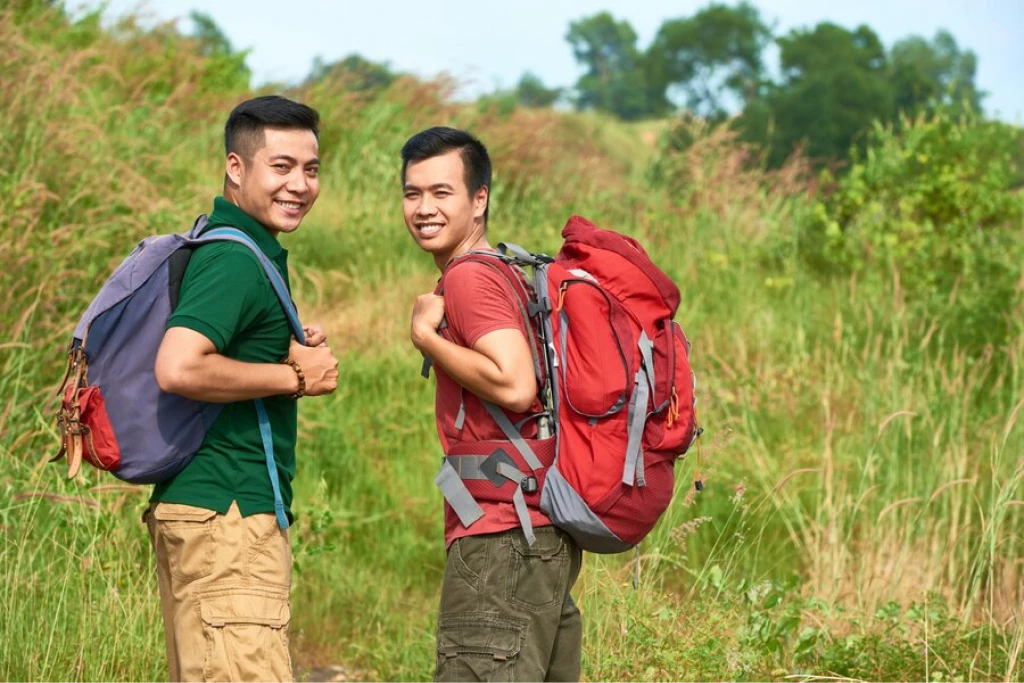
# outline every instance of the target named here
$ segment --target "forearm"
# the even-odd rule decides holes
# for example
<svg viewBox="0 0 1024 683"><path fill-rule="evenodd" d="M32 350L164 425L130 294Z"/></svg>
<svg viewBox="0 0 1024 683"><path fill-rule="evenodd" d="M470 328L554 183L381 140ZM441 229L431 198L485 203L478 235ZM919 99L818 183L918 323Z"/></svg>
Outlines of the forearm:
<svg viewBox="0 0 1024 683"><path fill-rule="evenodd" d="M532 401L532 396L524 397L517 389L515 378L506 373L494 362L483 354L468 348L457 345L434 333L417 340L420 349L437 367L463 387L478 397L517 412L524 412Z"/></svg>
<svg viewBox="0 0 1024 683"><path fill-rule="evenodd" d="M213 403L226 403L278 395L289 395L297 391L299 384L297 374L289 364L251 363L239 361L214 353L204 354L179 365L165 377L158 372L157 380L164 391L196 400Z"/></svg>

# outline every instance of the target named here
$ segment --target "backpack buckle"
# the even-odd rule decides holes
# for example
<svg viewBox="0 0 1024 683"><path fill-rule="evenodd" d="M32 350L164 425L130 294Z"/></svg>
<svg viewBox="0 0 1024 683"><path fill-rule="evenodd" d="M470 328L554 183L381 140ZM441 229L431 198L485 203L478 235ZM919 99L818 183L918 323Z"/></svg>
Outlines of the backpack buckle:
<svg viewBox="0 0 1024 683"><path fill-rule="evenodd" d="M493 485L499 488L509 481L519 486L524 493L536 493L539 487L536 476L527 476L520 470L508 452L501 448L497 448L493 453L480 463L479 470Z"/></svg>
<svg viewBox="0 0 1024 683"><path fill-rule="evenodd" d="M479 469L494 486L499 488L510 480L499 472L498 465L503 464L510 467L515 468L516 466L514 461L508 453L503 448L498 448L480 464Z"/></svg>
<svg viewBox="0 0 1024 683"><path fill-rule="evenodd" d="M536 302L530 301L528 304L528 313L531 317L535 317L539 314L547 315L551 313L551 304L546 300Z"/></svg>

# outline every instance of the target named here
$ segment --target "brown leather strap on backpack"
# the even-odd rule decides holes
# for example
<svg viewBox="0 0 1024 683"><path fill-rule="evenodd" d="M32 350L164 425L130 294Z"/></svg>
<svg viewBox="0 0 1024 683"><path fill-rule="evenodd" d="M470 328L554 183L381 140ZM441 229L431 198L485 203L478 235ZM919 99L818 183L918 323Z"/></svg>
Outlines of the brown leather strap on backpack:
<svg viewBox="0 0 1024 683"><path fill-rule="evenodd" d="M80 472L84 446L84 437L89 437L89 428L81 422L80 392L86 382L86 358L81 346L69 349L68 366L62 383L57 392L60 402L57 412L57 424L60 431L60 450L49 462L55 462L66 456L68 463L68 479L72 479Z"/></svg>

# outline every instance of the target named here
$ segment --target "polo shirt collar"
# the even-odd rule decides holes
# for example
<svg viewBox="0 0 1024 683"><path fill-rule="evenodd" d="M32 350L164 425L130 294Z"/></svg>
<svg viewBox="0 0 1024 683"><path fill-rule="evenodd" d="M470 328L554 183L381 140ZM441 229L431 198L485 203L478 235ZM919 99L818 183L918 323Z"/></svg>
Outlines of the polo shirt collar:
<svg viewBox="0 0 1024 683"><path fill-rule="evenodd" d="M208 219L208 228L223 226L235 227L241 230L253 239L267 257L274 258L284 251L278 240L273 236L267 228L236 205L221 196L217 196L214 201L214 208Z"/></svg>

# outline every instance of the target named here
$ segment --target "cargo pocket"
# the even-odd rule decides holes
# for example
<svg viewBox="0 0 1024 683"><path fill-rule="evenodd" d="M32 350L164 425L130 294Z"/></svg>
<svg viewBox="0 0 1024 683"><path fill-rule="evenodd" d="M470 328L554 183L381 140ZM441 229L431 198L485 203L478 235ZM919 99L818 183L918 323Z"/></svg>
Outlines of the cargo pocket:
<svg viewBox="0 0 1024 683"><path fill-rule="evenodd" d="M292 562L290 543L287 530L281 531L274 514L261 514L246 516L242 521L246 528L247 545L245 574L248 579L258 583L276 584L285 587L290 586Z"/></svg>
<svg viewBox="0 0 1024 683"><path fill-rule="evenodd" d="M159 503L151 510L155 531L154 543L157 555L166 562L172 577L179 581L188 582L203 578L212 572L215 558L215 545L213 534L215 511L183 504Z"/></svg>
<svg viewBox="0 0 1024 683"><path fill-rule="evenodd" d="M564 602L566 581L569 568L569 549L561 532L552 533L541 531L531 547L519 533L510 536L511 546L509 571L506 578L506 599L510 603L532 611L536 611L559 606Z"/></svg>
<svg viewBox="0 0 1024 683"><path fill-rule="evenodd" d="M206 646L204 676L207 681L270 681L291 680L292 674L288 637L290 608L287 590L271 587L248 586L213 590L198 595Z"/></svg>
<svg viewBox="0 0 1024 683"><path fill-rule="evenodd" d="M489 562L489 550L491 543L489 538L471 536L456 539L449 549L450 563L462 580L475 590L479 590L481 579L486 573Z"/></svg>
<svg viewBox="0 0 1024 683"><path fill-rule="evenodd" d="M438 624L437 651L435 681L514 681L515 665L521 648L526 621L504 616L491 612L459 612L440 616Z"/></svg>

